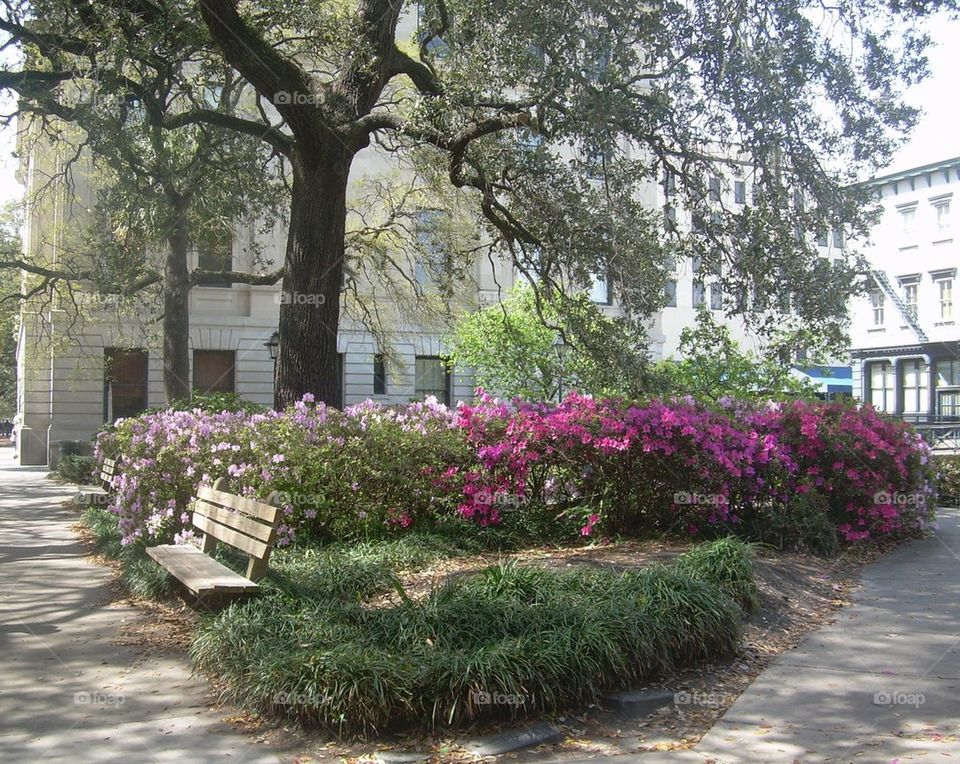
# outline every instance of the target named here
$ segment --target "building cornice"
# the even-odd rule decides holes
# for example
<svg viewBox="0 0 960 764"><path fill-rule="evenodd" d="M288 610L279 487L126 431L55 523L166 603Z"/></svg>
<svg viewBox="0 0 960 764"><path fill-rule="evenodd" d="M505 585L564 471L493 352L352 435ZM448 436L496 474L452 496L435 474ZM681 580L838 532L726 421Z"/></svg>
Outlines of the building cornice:
<svg viewBox="0 0 960 764"><path fill-rule="evenodd" d="M956 354L960 341L938 341L932 342L879 347L855 348L850 350L850 356L859 360L869 357L895 357L907 354L931 354L939 356L945 354Z"/></svg>
<svg viewBox="0 0 960 764"><path fill-rule="evenodd" d="M929 164L923 165L884 175L876 176L866 181L866 185L882 185L912 178L920 177L929 173L956 168L960 168L960 157L956 157L949 159L941 160Z"/></svg>

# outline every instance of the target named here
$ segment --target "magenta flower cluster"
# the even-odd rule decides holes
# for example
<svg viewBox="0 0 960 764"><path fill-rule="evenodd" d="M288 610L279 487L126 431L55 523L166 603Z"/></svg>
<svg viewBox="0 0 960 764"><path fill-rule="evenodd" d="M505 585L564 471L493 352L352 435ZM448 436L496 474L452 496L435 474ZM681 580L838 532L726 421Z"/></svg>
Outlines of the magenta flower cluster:
<svg viewBox="0 0 960 764"><path fill-rule="evenodd" d="M756 406L728 400L713 409L688 399L635 403L571 394L560 404L507 403L480 392L477 403L450 410L434 401L388 407L368 401L338 412L306 398L286 411L255 414L163 411L120 422L98 439L97 455L123 454L112 508L118 515L125 543L190 538L189 505L199 486L225 476L234 492L276 501L282 509L281 545L300 537L338 538L402 532L453 517L483 526L499 526L512 513L529 513L584 537L602 533L706 535L732 531L763 539L776 524L801 516L828 522L846 542L913 531L933 521L933 501L928 449L910 427L855 405L797 402Z"/></svg>
<svg viewBox="0 0 960 764"><path fill-rule="evenodd" d="M581 534L590 536L597 525L621 532L698 532L717 525L736 532L738 526L764 526L768 515L800 502L828 516L844 539L852 541L916 529L932 521L933 503L928 447L908 425L882 417L871 408L799 401L755 406L724 400L718 409L701 405L689 398L640 404L597 399L572 393L561 404L506 404L483 394L476 405L459 408L459 421L477 456L477 467L468 472L459 514L483 524L498 524L505 506L551 502L561 511L583 520Z"/></svg>

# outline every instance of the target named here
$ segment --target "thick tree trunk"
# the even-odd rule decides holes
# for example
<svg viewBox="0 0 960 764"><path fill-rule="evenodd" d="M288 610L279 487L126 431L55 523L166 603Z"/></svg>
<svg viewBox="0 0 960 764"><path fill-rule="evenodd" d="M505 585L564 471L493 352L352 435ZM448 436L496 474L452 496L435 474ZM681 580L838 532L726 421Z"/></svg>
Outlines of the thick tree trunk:
<svg viewBox="0 0 960 764"><path fill-rule="evenodd" d="M187 202L181 198L173 199L174 218L170 230L164 272L163 357L163 372L164 388L168 403L174 400L189 400L191 394L189 356L189 274L187 260L190 240L187 216Z"/></svg>
<svg viewBox="0 0 960 764"><path fill-rule="evenodd" d="M319 151L295 153L292 163L294 174L282 301L279 320L280 346L277 366L276 401L278 406L285 407L300 399L306 393L312 393L318 401L337 406L342 399L337 346L345 246L346 196L352 152L334 139Z"/></svg>

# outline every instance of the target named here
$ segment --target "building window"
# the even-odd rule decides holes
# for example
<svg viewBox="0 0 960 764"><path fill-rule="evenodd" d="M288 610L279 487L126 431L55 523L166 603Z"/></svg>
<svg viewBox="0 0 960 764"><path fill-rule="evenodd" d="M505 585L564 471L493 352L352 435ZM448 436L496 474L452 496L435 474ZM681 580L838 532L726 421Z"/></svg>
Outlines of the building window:
<svg viewBox="0 0 960 764"><path fill-rule="evenodd" d="M696 280L693 282L692 293L692 303L694 308L702 306L705 301L705 291L703 282Z"/></svg>
<svg viewBox="0 0 960 764"><path fill-rule="evenodd" d="M717 311L722 310L723 305L722 292L722 286L718 283L712 283L709 290L710 296L710 309Z"/></svg>
<svg viewBox="0 0 960 764"><path fill-rule="evenodd" d="M148 390L148 354L142 349L105 348L104 356L104 422L112 422L120 418L134 417L140 414L147 408Z"/></svg>
<svg viewBox="0 0 960 764"><path fill-rule="evenodd" d="M898 208L898 212L900 216L900 221L901 233L904 238L908 238L913 236L915 228L916 216L916 203Z"/></svg>
<svg viewBox="0 0 960 764"><path fill-rule="evenodd" d="M843 230L835 227L832 231L832 246L836 249L843 249Z"/></svg>
<svg viewBox="0 0 960 764"><path fill-rule="evenodd" d="M666 281L665 285L666 301L666 307L677 307L677 284L676 280L671 279Z"/></svg>
<svg viewBox="0 0 960 764"><path fill-rule="evenodd" d="M953 300L952 296L953 288L953 278L942 278L937 281L939 294L939 312L941 320L953 320Z"/></svg>
<svg viewBox="0 0 960 764"><path fill-rule="evenodd" d="M665 196L669 198L677 193L677 179L675 174L667 169L664 178L664 186Z"/></svg>
<svg viewBox="0 0 960 764"><path fill-rule="evenodd" d="M443 240L440 225L442 220L440 212L433 210L422 210L416 215L415 230L415 236L418 246L418 255L415 265L415 278L420 287L434 287L443 283L449 270L446 245Z"/></svg>
<svg viewBox="0 0 960 764"><path fill-rule="evenodd" d="M826 231L822 231L818 234L817 241L817 246L823 248L828 247L828 235Z"/></svg>
<svg viewBox="0 0 960 764"><path fill-rule="evenodd" d="M709 179L709 200L713 202L719 202L721 198L721 182L719 177L714 176Z"/></svg>
<svg viewBox="0 0 960 764"><path fill-rule="evenodd" d="M940 360L936 362L937 382L937 387L960 387L960 360Z"/></svg>
<svg viewBox="0 0 960 764"><path fill-rule="evenodd" d="M934 208L936 220L936 229L939 236L944 237L948 236L950 231L950 215L951 205L949 199L942 199L934 202Z"/></svg>
<svg viewBox="0 0 960 764"><path fill-rule="evenodd" d="M926 413L928 409L929 393L929 367L924 360L907 360L902 363L902 380L903 414L910 414Z"/></svg>
<svg viewBox="0 0 960 764"><path fill-rule="evenodd" d="M431 21L426 15L423 3L417 3L417 7L418 17L417 21L418 35L418 41L421 45L426 41L426 48L427 52L438 58L442 58L449 53L449 46L442 38L432 35L430 31Z"/></svg>
<svg viewBox="0 0 960 764"><path fill-rule="evenodd" d="M236 355L235 351L217 350L198 350L193 351L193 387L196 392L201 394L222 393L235 393L235 375Z"/></svg>
<svg viewBox="0 0 960 764"><path fill-rule="evenodd" d="M894 413L894 371L891 362L874 362L869 364L868 378L870 385L870 402L878 411Z"/></svg>
<svg viewBox="0 0 960 764"><path fill-rule="evenodd" d="M373 395L385 395L387 391L386 359L384 355L380 354L375 354L373 364Z"/></svg>
<svg viewBox="0 0 960 764"><path fill-rule="evenodd" d="M915 282L903 284L904 296L904 306L912 318L916 319L918 312L918 284Z"/></svg>
<svg viewBox="0 0 960 764"><path fill-rule="evenodd" d="M884 325L884 314L885 296L883 292L879 290L873 290L870 295L873 319L873 325L879 327Z"/></svg>
<svg viewBox="0 0 960 764"><path fill-rule="evenodd" d="M676 208L672 205L667 205L665 208L666 230L671 233L677 232L677 213Z"/></svg>
<svg viewBox="0 0 960 764"><path fill-rule="evenodd" d="M590 300L594 303L608 305L612 303L612 298L610 284L606 274L594 274L591 278L591 283L589 291Z"/></svg>
<svg viewBox="0 0 960 764"><path fill-rule="evenodd" d="M439 356L417 356L415 360L415 396L418 400L422 400L429 396L435 396L438 401L450 406L451 395L450 391L451 383L451 374L444 361Z"/></svg>
<svg viewBox="0 0 960 764"><path fill-rule="evenodd" d="M233 270L233 235L231 231L214 232L196 244L198 255L198 268L205 271L224 272ZM207 280L201 280L198 285L202 286L224 288L230 288L232 284Z"/></svg>
<svg viewBox="0 0 960 764"><path fill-rule="evenodd" d="M745 181L737 180L734 183L734 200L736 204L743 205L746 203L746 185Z"/></svg>
<svg viewBox="0 0 960 764"><path fill-rule="evenodd" d="M960 417L960 360L951 359L936 361L937 409L937 414L944 417Z"/></svg>

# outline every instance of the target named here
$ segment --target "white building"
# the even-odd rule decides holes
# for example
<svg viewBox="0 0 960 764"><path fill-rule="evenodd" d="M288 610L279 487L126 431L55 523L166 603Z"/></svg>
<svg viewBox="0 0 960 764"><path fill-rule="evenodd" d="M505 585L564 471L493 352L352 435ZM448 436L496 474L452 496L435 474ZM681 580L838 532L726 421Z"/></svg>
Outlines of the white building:
<svg viewBox="0 0 960 764"><path fill-rule="evenodd" d="M856 299L852 307L851 351L855 395L879 409L921 423L960 416L960 332L954 297L960 253L957 206L960 201L960 157L874 178L871 182L883 211L875 227L866 255L871 269L872 287L869 296Z"/></svg>

